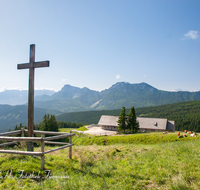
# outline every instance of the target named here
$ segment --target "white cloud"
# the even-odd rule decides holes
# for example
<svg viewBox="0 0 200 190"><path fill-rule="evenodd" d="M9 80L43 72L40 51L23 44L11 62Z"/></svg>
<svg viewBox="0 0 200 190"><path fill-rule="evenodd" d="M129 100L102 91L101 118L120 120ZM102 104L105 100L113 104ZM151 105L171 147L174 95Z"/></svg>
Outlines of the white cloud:
<svg viewBox="0 0 200 190"><path fill-rule="evenodd" d="M144 77L146 77L146 74L144 74Z"/></svg>
<svg viewBox="0 0 200 190"><path fill-rule="evenodd" d="M0 87L0 92L3 92L7 90L18 90L20 91L25 90L29 90L26 88L21 88L15 87L11 88L13 87L9 88L2 87L1 89Z"/></svg>
<svg viewBox="0 0 200 190"><path fill-rule="evenodd" d="M40 87L42 88L35 88L35 90L49 90L57 92L59 90L57 90L53 88L46 88Z"/></svg>
<svg viewBox="0 0 200 190"><path fill-rule="evenodd" d="M121 77L118 73L116 76L116 79L120 79Z"/></svg>
<svg viewBox="0 0 200 190"><path fill-rule="evenodd" d="M63 82L67 81L69 79L62 79Z"/></svg>
<svg viewBox="0 0 200 190"><path fill-rule="evenodd" d="M194 40L199 38L198 31L195 31L192 30L188 31L185 35L184 33L185 39L193 39Z"/></svg>
<svg viewBox="0 0 200 190"><path fill-rule="evenodd" d="M0 87L0 92L2 92L6 90L5 86L4 88L3 86L1 89Z"/></svg>
<svg viewBox="0 0 200 190"><path fill-rule="evenodd" d="M179 89L171 90L176 92L183 91L192 92L196 92L200 90L191 90L187 89L177 88Z"/></svg>

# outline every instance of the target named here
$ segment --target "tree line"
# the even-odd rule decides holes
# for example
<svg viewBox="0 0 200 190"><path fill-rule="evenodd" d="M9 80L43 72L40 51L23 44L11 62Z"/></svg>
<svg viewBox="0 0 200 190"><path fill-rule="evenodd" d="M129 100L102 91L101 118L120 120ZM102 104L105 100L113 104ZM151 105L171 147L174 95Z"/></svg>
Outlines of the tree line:
<svg viewBox="0 0 200 190"><path fill-rule="evenodd" d="M79 128L83 126L84 125L80 123L70 122L59 121L57 122L58 124L58 128Z"/></svg>
<svg viewBox="0 0 200 190"><path fill-rule="evenodd" d="M38 124L34 124L34 130L49 131L53 131L57 132L59 128L78 128L83 126L84 125L80 123L70 122L57 121L55 115L50 115L52 116L45 114L43 117L43 121ZM17 125L15 126L15 130L20 130L22 128L27 129L27 126L23 126L21 122L19 126Z"/></svg>

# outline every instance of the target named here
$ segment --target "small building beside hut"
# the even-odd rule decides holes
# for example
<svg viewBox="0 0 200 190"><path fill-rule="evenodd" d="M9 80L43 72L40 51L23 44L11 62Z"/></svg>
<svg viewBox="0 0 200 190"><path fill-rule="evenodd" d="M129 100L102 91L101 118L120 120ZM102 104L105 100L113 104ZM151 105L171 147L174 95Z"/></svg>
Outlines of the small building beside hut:
<svg viewBox="0 0 200 190"><path fill-rule="evenodd" d="M166 131L171 132L175 132L175 121L169 121L166 119L157 118L153 118L137 117L137 121L139 122L139 131L137 132L164 132ZM118 124L117 122L119 118L119 116L116 116L102 115L98 123L98 125L102 126L102 129L106 130L110 130L117 131L118 129Z"/></svg>

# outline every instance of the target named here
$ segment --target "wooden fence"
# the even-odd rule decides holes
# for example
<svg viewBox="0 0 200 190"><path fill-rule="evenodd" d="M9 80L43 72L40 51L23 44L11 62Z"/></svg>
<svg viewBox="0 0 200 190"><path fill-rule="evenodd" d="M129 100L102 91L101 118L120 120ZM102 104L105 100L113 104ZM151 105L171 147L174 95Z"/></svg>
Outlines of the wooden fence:
<svg viewBox="0 0 200 190"><path fill-rule="evenodd" d="M26 155L37 156L41 156L41 170L45 169L44 168L44 155L51 152L59 150L65 148L69 147L69 157L71 160L72 156L72 145L73 147L74 143L72 143L72 136L76 135L70 131L70 133L55 132L45 131L38 131L34 130L34 133L37 134L41 134L41 137L24 137L24 133L28 133L28 130L26 130L22 128L21 130L13 131L4 133L0 133L0 141L14 141L12 142L4 143L0 144L0 147L3 146L14 144L25 141L26 142L40 142L41 144L41 152L20 151L10 150L0 150L0 153L20 154ZM64 145L62 146L51 150L45 151L45 144L51 144L60 145ZM64 138L67 138L65 137L69 137L69 143L58 142L50 141L52 140ZM18 135L16 134L21 134L21 137L7 137L13 135ZM48 137L45 138L44 134L49 135L57 135Z"/></svg>

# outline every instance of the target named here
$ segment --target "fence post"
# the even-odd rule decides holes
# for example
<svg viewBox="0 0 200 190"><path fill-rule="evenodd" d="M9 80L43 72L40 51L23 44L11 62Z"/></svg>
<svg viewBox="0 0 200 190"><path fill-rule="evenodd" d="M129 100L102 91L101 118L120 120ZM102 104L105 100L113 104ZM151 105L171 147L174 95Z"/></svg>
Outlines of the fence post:
<svg viewBox="0 0 200 190"><path fill-rule="evenodd" d="M24 128L21 128L21 137L24 137Z"/></svg>
<svg viewBox="0 0 200 190"><path fill-rule="evenodd" d="M44 170L44 138L43 140L44 136L42 133L41 138L41 153L42 151L41 160L41 170Z"/></svg>
<svg viewBox="0 0 200 190"><path fill-rule="evenodd" d="M72 146L70 146L69 149L69 158L72 159ZM70 136L69 139L69 143L72 144L72 136ZM72 133L71 129L70 132L71 133Z"/></svg>
<svg viewBox="0 0 200 190"><path fill-rule="evenodd" d="M24 137L24 128L21 128L21 137ZM24 147L22 146L26 144L26 143L22 141L20 144L21 144L21 147Z"/></svg>

